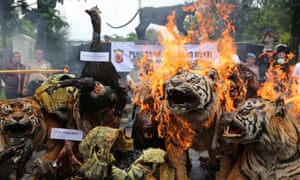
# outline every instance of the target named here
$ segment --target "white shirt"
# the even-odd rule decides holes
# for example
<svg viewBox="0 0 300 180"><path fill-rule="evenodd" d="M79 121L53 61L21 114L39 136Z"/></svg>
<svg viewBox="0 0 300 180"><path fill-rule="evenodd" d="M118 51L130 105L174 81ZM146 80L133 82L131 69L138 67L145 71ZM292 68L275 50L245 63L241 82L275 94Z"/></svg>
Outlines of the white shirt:
<svg viewBox="0 0 300 180"><path fill-rule="evenodd" d="M293 77L297 78L297 83L298 85L297 92L300 93L300 63L298 62L295 66L294 70L292 74L292 78Z"/></svg>
<svg viewBox="0 0 300 180"><path fill-rule="evenodd" d="M29 63L28 68L29 69L40 70L44 70L51 69L51 64L47 61L43 59L44 60L39 61L35 60L33 62ZM43 81L44 79L37 73L33 73L29 75L29 82L32 81L41 80ZM49 75L42 74L47 77Z"/></svg>

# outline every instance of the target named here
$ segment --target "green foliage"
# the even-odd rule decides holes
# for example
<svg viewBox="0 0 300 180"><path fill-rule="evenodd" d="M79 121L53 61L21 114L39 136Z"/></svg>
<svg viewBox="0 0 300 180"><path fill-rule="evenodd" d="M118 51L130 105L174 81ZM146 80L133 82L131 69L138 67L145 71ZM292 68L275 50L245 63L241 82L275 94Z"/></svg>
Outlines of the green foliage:
<svg viewBox="0 0 300 180"><path fill-rule="evenodd" d="M15 32L23 33L39 40L45 38L48 46L46 52L54 64L63 64L65 57L65 48L67 40L66 38L68 25L67 22L63 21L58 13L55 9L56 3L64 4L64 0L51 0L47 1L42 0L36 0L37 4L41 4L43 6L39 9L29 9L26 0L0 0L0 25L1 41L0 48L1 46L5 49L9 49L11 37ZM235 4L235 9L230 15L234 23L236 31L232 34L235 40L244 42L257 43L266 28L272 28L278 36L280 43L288 43L298 47L300 37L299 32L300 25L299 20L300 15L299 6L299 0L225 0L225 2ZM115 34L111 38L112 41L137 41L136 32L132 32L123 37ZM147 39L152 42L157 40L157 33L155 29L148 29L146 33ZM220 34L221 30L224 26L224 23L219 20L213 25L216 26L216 35ZM34 24L39 21L48 22L46 29L39 29L43 27ZM20 18L20 13L17 9L17 7L21 7L21 14L31 15L30 21L26 18ZM193 20L191 24L187 24L187 29L197 30L196 24ZM216 8L212 8L212 11L216 12ZM39 33L36 32L46 32L48 33ZM220 3L224 1L216 1ZM48 6L45 2L49 2ZM194 25L191 27L188 25Z"/></svg>
<svg viewBox="0 0 300 180"><path fill-rule="evenodd" d="M136 41L137 40L137 36L136 33L130 32L132 33L129 33L125 39L125 41Z"/></svg>
<svg viewBox="0 0 300 180"><path fill-rule="evenodd" d="M18 31L19 33L27 35L31 37L36 38L36 32L35 27L32 22L29 21L23 18L18 22Z"/></svg>
<svg viewBox="0 0 300 180"><path fill-rule="evenodd" d="M157 42L158 40L158 32L154 29L149 28L148 30L147 28L146 35L147 39L151 42Z"/></svg>
<svg viewBox="0 0 300 180"><path fill-rule="evenodd" d="M290 20L289 7L287 1L277 0L259 0L255 1L251 0L247 0L249 1L244 1L240 4L237 3L237 7L236 11L238 15L237 21L235 22L235 26L237 30L235 37L236 37L236 41L246 41L254 43L257 43L266 28L272 28L279 38L279 42L285 43L290 41L292 39L286 39L288 38L287 34L291 31L291 24Z"/></svg>
<svg viewBox="0 0 300 180"><path fill-rule="evenodd" d="M3 53L4 59L8 59L9 50L12 48L10 48L11 42L11 36L17 31L22 31L20 28L19 24L20 19L19 18L19 12L16 7L21 7L22 9L26 8L26 1L24 0L17 0L19 1L11 0L1 0L0 3L0 25L1 41L1 45L3 49Z"/></svg>
<svg viewBox="0 0 300 180"><path fill-rule="evenodd" d="M129 41L133 42L138 41L138 40L137 36L135 32L130 32L132 33L127 34L125 37L117 35L117 34L112 35L111 40L112 41L117 41L122 42ZM158 40L158 33L155 29L151 29L151 28L146 30L146 36L148 41L151 42L157 42Z"/></svg>
<svg viewBox="0 0 300 180"><path fill-rule="evenodd" d="M47 43L48 41L47 48L47 56L48 60L52 63L53 67L59 68L63 68L66 64L67 39L66 38L68 34L67 28L69 27L68 23L63 20L59 17L59 13L57 10L53 9L48 9L48 11L42 13L43 17L48 20L48 25L47 29L48 35L47 39L48 37Z"/></svg>
<svg viewBox="0 0 300 180"><path fill-rule="evenodd" d="M137 41L137 37L136 33L132 32L130 33L125 36L125 37L117 35L118 34L113 34L111 38L111 41L117 41L121 42L130 41Z"/></svg>

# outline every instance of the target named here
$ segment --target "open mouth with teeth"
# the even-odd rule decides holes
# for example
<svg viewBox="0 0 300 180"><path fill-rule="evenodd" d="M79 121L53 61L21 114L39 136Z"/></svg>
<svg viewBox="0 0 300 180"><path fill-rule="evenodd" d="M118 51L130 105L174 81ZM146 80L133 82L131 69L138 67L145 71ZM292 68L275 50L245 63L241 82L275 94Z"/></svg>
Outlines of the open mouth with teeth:
<svg viewBox="0 0 300 180"><path fill-rule="evenodd" d="M31 124L9 124L11 125L6 125L4 128L4 132L8 137L13 138L23 138L29 136L33 128L33 125Z"/></svg>
<svg viewBox="0 0 300 180"><path fill-rule="evenodd" d="M187 90L183 91L182 91L174 89L169 89L167 92L167 101L168 103L171 107L176 106L183 106L190 107L190 108L194 107L198 105L200 101L198 96L195 95L192 90L185 89Z"/></svg>
<svg viewBox="0 0 300 180"><path fill-rule="evenodd" d="M242 128L239 127L235 125L225 125L224 128L223 137L228 138L239 138L243 136L244 134Z"/></svg>

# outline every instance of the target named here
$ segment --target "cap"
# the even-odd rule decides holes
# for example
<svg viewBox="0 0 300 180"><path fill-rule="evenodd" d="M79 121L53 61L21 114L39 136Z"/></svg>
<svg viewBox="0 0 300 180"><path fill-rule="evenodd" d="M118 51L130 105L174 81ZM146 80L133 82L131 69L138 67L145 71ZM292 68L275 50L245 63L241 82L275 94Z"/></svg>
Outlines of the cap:
<svg viewBox="0 0 300 180"><path fill-rule="evenodd" d="M255 54L250 52L251 53L247 53L247 57L251 57L255 59L256 59L256 55Z"/></svg>
<svg viewBox="0 0 300 180"><path fill-rule="evenodd" d="M269 33L273 32L273 29L271 28L266 28L265 32Z"/></svg>
<svg viewBox="0 0 300 180"><path fill-rule="evenodd" d="M274 49L275 49L275 51L276 53L281 52L287 52L288 50L288 48L286 44L277 44Z"/></svg>

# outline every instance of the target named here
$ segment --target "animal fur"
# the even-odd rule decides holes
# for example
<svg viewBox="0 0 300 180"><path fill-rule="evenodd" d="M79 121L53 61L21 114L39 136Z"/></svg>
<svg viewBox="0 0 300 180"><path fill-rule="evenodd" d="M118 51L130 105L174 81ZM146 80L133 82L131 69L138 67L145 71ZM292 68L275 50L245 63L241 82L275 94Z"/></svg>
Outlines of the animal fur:
<svg viewBox="0 0 300 180"><path fill-rule="evenodd" d="M277 100L274 102L267 100L259 98L255 99L250 99L241 104L236 111L226 112L223 115L221 119L221 124L225 126L224 135L223 135L226 142L237 142L245 145L246 147L239 159L230 173L227 179L231 180L240 179L299 179L300 165L299 150L300 146L299 142L300 126L299 120L295 118L295 116L284 103L283 100Z"/></svg>
<svg viewBox="0 0 300 180"><path fill-rule="evenodd" d="M81 78L86 77L90 77L104 85L110 87L116 93L118 100L115 108L110 110L109 114L115 116L113 119L119 119L122 113L122 111L126 103L127 93L124 88L119 85L121 79L112 63L109 61L107 62L87 62L84 67L81 73ZM103 51L100 38L101 36L101 19L99 15L100 11L98 7L95 7L85 11L90 15L93 28L93 35L92 42L90 47L90 51L99 52ZM91 123L90 127L93 127L94 121L97 120L93 118L104 114L100 112L104 109L99 109L95 110L94 108L90 108L89 96L89 94L86 95L83 93L80 98L79 106L80 112L83 115L82 118L85 119L86 123ZM107 104L108 107L111 104ZM115 125L112 126L115 127ZM106 118L101 118L104 119Z"/></svg>

